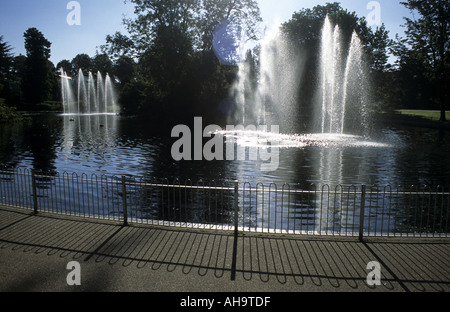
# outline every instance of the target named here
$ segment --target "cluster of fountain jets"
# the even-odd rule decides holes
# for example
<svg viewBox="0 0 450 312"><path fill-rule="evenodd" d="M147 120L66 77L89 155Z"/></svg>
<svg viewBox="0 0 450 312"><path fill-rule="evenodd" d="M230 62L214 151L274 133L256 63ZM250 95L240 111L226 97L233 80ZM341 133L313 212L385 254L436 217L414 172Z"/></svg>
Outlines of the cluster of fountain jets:
<svg viewBox="0 0 450 312"><path fill-rule="evenodd" d="M117 100L112 79L111 78L108 73L103 77L99 70L94 78L93 72L89 72L86 77L81 69L79 69L77 77L73 78L68 76L66 72L61 67L60 71L63 111L64 115L99 115L103 114L108 115L115 115L118 113Z"/></svg>
<svg viewBox="0 0 450 312"><path fill-rule="evenodd" d="M367 118L366 97L367 81L363 64L363 51L360 39L354 30L350 45L344 46L342 33L339 25L333 26L327 15L322 31L319 71L320 77L315 104L316 109L313 124L317 133L343 135L346 130L346 124L353 123L363 127ZM297 121L293 119L295 106L298 105L298 87L301 80L309 77L302 77L302 61L276 29L266 35L261 44L259 75L259 80L256 88L251 85L250 66L245 62L241 62L233 91L236 107L234 119L244 125L252 122L267 125L269 117L266 111L270 110L270 114L276 114L278 120L269 120L273 123L277 122L294 128Z"/></svg>

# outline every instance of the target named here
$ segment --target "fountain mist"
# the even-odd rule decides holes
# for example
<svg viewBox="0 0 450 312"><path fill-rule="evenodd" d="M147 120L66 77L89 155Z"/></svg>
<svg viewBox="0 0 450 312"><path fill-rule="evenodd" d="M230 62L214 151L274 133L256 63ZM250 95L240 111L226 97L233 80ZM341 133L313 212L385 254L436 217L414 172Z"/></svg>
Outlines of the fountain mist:
<svg viewBox="0 0 450 312"><path fill-rule="evenodd" d="M293 111L297 100L297 93L299 82L301 76L298 64L298 59L293 53L285 39L281 36L278 28L267 33L261 44L259 58L259 65L256 73L252 72L252 68L247 59L240 63L236 81L232 90L236 105L235 122L244 124L263 125L277 124L278 126L281 121L286 129L292 129L293 123L295 123ZM256 75L257 84L254 84L255 77L252 75ZM241 59L245 59L244 55Z"/></svg>

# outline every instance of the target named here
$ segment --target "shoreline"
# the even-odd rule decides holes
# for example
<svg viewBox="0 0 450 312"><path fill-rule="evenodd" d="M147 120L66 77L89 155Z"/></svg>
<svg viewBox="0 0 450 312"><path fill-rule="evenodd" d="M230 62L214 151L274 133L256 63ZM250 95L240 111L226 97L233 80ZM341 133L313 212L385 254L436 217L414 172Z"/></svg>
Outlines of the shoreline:
<svg viewBox="0 0 450 312"><path fill-rule="evenodd" d="M385 124L391 123L398 125L421 128L425 128L446 130L450 130L450 121L443 122L426 118L425 117L408 115L403 114L396 112L391 112L387 113L375 113L374 119L378 122Z"/></svg>
<svg viewBox="0 0 450 312"><path fill-rule="evenodd" d="M393 124L412 127L423 128L437 129L450 130L450 120L443 122L416 115L417 116L411 115L403 114L399 112L387 112L385 113L374 113L373 119L377 122L383 124ZM61 114L64 112L56 111L50 111L16 111L24 117L31 117L36 115L45 114ZM420 110L423 111L428 111L424 110Z"/></svg>

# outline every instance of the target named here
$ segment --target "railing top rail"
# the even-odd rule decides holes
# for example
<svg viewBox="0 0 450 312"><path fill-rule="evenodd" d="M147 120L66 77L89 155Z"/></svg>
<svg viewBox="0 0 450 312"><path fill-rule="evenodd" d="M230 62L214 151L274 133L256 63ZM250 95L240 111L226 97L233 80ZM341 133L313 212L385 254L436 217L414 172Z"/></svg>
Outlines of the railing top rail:
<svg viewBox="0 0 450 312"><path fill-rule="evenodd" d="M284 183L280 184L272 183L263 183L259 182L254 185L247 181L243 182L238 182L240 186L238 190L242 192L256 191L260 192L302 194L341 193L360 194L363 190L363 185L341 185L331 186L327 184L320 185L312 184L310 185L316 189L308 189L296 188L300 184L294 183ZM65 172L62 174L51 175L38 172L34 172L25 168L27 170L21 171L0 169L0 174L30 176L34 175L37 178L50 178L71 181L75 181L99 183L122 184L121 176L115 175L110 176L93 174L92 175L72 173ZM171 183L167 182L153 182L142 180L138 177L127 177L126 181L127 185L143 186L148 187L160 187L164 188L208 190L235 191L235 186L216 186L213 180L211 184L206 181L200 180L195 184L191 184L186 183L176 182ZM444 188L439 186L434 190L427 186L420 190L412 187L409 189L387 185L380 188L373 186L365 187L364 193L369 196L382 194L397 195L423 195L421 196L431 195L450 196L450 191L444 191ZM160 179L164 181L168 179Z"/></svg>

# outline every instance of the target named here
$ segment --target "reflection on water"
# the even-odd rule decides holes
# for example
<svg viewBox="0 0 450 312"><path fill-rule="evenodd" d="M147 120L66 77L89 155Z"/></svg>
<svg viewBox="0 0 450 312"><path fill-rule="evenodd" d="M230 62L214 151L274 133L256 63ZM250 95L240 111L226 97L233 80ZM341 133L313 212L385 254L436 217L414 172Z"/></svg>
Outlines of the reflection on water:
<svg viewBox="0 0 450 312"><path fill-rule="evenodd" d="M0 163L10 167L20 167L46 171L88 173L115 175L130 175L156 178L180 179L228 181L238 180L251 182L254 186L257 182L267 183L299 183L303 185L317 184L376 185L449 185L450 169L450 141L448 133L439 135L437 130L400 128L396 129L385 128L376 130L376 137L370 138L348 135L302 134L295 135L250 133L240 134L236 142L247 147L254 146L260 140L275 135L279 150L279 164L277 170L269 172L260 171L260 161L250 159L227 161L174 161L171 155L171 147L175 140L170 137L170 131L158 131L132 118L125 118L113 115L73 115L69 116L53 115L34 116L31 124L2 125L0 132Z"/></svg>
<svg viewBox="0 0 450 312"><path fill-rule="evenodd" d="M70 116L62 116L63 120L62 134L58 143L57 150L59 151L57 161L68 167L64 171L71 169L75 172L84 172L78 168L74 167L76 164L90 166L97 166L97 168L101 168L103 164L108 163L107 154L114 154L113 150L116 146L117 137L119 134L119 121L117 117L113 115L72 115Z"/></svg>

